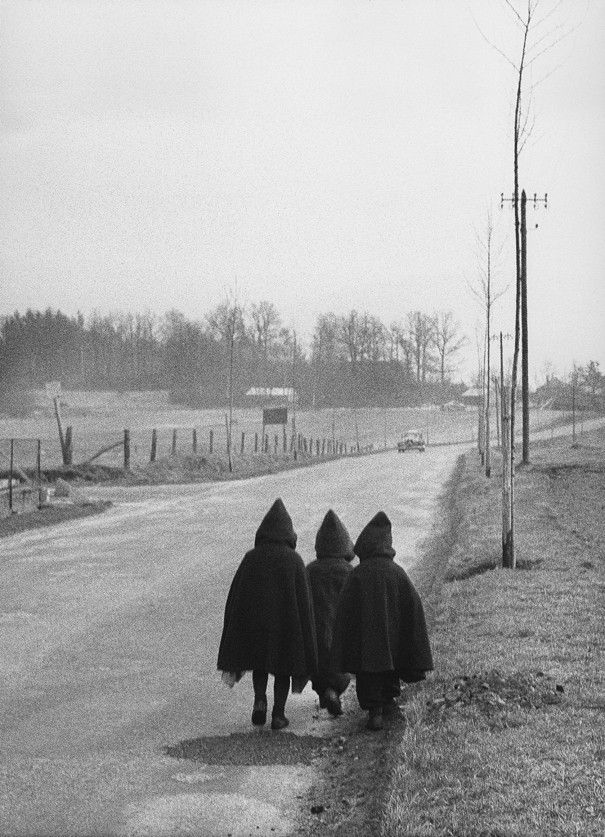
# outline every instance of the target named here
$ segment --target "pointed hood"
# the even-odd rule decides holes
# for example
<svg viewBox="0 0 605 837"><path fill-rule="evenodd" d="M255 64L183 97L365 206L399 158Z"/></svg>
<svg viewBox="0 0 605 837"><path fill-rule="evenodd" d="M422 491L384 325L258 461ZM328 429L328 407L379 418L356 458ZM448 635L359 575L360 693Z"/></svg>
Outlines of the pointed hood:
<svg viewBox="0 0 605 837"><path fill-rule="evenodd" d="M357 539L354 548L355 554L362 560L374 556L382 556L393 558L396 553L392 546L392 538L391 523L385 512L381 511L376 514L364 528Z"/></svg>
<svg viewBox="0 0 605 837"><path fill-rule="evenodd" d="M256 533L255 540L255 547L262 543L272 542L277 543L285 543L293 549L295 549L297 540L297 536L294 530L292 520L281 499L277 498L263 519Z"/></svg>
<svg viewBox="0 0 605 837"><path fill-rule="evenodd" d="M318 559L328 557L342 557L349 561L354 558L353 543L346 528L334 511L331 508L326 514L317 533L315 543L315 550Z"/></svg>

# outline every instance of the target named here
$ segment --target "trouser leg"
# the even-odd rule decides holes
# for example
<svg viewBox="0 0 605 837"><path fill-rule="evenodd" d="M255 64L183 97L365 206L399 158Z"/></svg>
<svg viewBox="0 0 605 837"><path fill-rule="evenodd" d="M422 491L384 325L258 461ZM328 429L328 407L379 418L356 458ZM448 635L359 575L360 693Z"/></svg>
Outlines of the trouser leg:
<svg viewBox="0 0 605 837"><path fill-rule="evenodd" d="M330 685L328 678L324 675L318 675L312 679L312 687L319 697L321 701L326 690Z"/></svg>
<svg viewBox="0 0 605 837"><path fill-rule="evenodd" d="M351 679L350 675L344 673L340 674L330 674L328 677L328 684L338 695L342 695L346 690L350 683Z"/></svg>
<svg viewBox="0 0 605 837"><path fill-rule="evenodd" d="M389 703L394 698L398 698L401 693L401 688L399 674L395 671L383 672L382 701L385 704Z"/></svg>
<svg viewBox="0 0 605 837"><path fill-rule="evenodd" d="M327 689L333 689L338 696L342 695L349 685L351 678L348 674L339 674L331 673L318 675L312 680L312 688L318 695L321 701Z"/></svg>
<svg viewBox="0 0 605 837"><path fill-rule="evenodd" d="M356 675L356 691L359 704L362 709L369 710L382 706L383 702L383 693L384 673L380 672L358 672Z"/></svg>

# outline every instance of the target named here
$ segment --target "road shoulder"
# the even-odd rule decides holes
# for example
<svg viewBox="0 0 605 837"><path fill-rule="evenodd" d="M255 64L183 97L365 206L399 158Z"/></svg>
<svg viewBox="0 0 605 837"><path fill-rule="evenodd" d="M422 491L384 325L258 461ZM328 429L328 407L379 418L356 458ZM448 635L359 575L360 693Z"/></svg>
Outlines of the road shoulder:
<svg viewBox="0 0 605 837"><path fill-rule="evenodd" d="M366 716L358 707L354 686L350 686L343 698L343 715L338 721L334 736L327 739L327 747L316 762L320 778L302 798L296 837L330 834L340 837L372 837L379 834L382 820L390 789L389 780L398 764L400 742L410 721L406 707L422 689L422 684L405 685L399 707L385 717L385 729L379 733L365 730ZM409 573L422 596L430 632L435 621L449 559L456 539L460 513L458 487L466 458L461 454L438 500L438 508L430 534L420 546L421 557Z"/></svg>
<svg viewBox="0 0 605 837"><path fill-rule="evenodd" d="M603 601L605 587L603 498L605 494L605 434L602 430L586 436L580 445L572 447L569 438L532 446L532 464L517 469L515 539L518 569L500 569L501 545L500 486L497 472L489 481L482 475L476 455L470 455L459 488L460 519L457 543L448 566L432 638L437 672L404 708L408 722L394 756L395 764L380 828L382 837L398 835L497 834L509 837L579 833L591 837L601 834L605 805L605 732L602 725L605 688Z"/></svg>

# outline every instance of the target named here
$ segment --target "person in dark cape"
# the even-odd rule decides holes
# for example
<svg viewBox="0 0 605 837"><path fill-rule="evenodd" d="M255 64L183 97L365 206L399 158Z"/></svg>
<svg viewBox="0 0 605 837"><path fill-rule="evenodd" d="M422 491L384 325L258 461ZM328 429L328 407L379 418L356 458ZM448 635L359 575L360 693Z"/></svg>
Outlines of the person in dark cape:
<svg viewBox="0 0 605 837"><path fill-rule="evenodd" d="M350 683L350 675L343 673L329 673L329 659L338 598L348 575L353 569L350 563L354 558L353 543L346 528L331 508L325 516L317 533L315 542L316 560L307 565L313 600L318 650L318 666L317 673L312 680L312 687L318 693L320 708L327 708L331 715L338 716L343 713L340 698Z"/></svg>
<svg viewBox="0 0 605 837"><path fill-rule="evenodd" d="M394 704L401 691L400 680L408 683L421 681L434 666L421 599L403 568L394 562L395 551L392 545L391 522L384 512L380 510L364 528L355 543L354 550L361 563L348 575L340 595L335 622L329 667L332 672L353 672L356 677L356 691L360 707L369 713L367 728L371 730L383 729L383 709Z"/></svg>
<svg viewBox="0 0 605 837"><path fill-rule="evenodd" d="M300 692L317 668L317 649L311 592L304 562L295 550L297 539L290 516L279 497L266 514L256 533L254 548L246 553L234 576L227 598L217 666L223 673L223 679L231 686L240 679L245 671L252 671L254 694L252 724L260 726L266 723L268 674L274 676L274 700L271 725L272 730L282 729L290 724L284 713L291 683L293 692Z"/></svg>

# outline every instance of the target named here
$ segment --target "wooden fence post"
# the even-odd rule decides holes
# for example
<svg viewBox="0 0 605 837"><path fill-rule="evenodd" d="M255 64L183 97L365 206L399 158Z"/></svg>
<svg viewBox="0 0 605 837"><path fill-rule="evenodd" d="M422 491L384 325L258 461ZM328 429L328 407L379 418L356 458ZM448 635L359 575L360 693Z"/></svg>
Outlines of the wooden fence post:
<svg viewBox="0 0 605 837"><path fill-rule="evenodd" d="M157 438L158 436L157 429L153 429L152 432L151 445L150 458L150 462L155 462L157 454Z"/></svg>
<svg viewBox="0 0 605 837"><path fill-rule="evenodd" d="M228 463L229 472L231 473L233 470L232 455L232 440L231 436L232 428L232 424L227 413L225 413L226 442L227 447Z"/></svg>
<svg viewBox="0 0 605 837"><path fill-rule="evenodd" d="M173 430L172 443L171 452L172 456L175 456L177 452L177 430L175 429Z"/></svg>
<svg viewBox="0 0 605 837"><path fill-rule="evenodd" d="M65 440L64 463L66 465L73 465L73 430L72 426L67 426L65 434Z"/></svg>
<svg viewBox="0 0 605 837"><path fill-rule="evenodd" d="M254 451L256 454L258 451L258 432L255 432Z"/></svg>
<svg viewBox="0 0 605 837"><path fill-rule="evenodd" d="M286 426L284 423L283 428L283 453L286 454L287 452L287 437Z"/></svg>
<svg viewBox="0 0 605 837"><path fill-rule="evenodd" d="M264 434L264 451L266 454L269 450L269 436L268 434Z"/></svg>
<svg viewBox="0 0 605 837"><path fill-rule="evenodd" d="M124 433L124 440L123 444L124 448L124 470L130 470L130 430L125 428Z"/></svg>
<svg viewBox="0 0 605 837"><path fill-rule="evenodd" d="M210 429L209 434L209 453L212 454L213 452L213 431L214 430Z"/></svg>
<svg viewBox="0 0 605 837"><path fill-rule="evenodd" d="M195 456L197 453L197 432L196 428L193 428L192 435L192 451Z"/></svg>
<svg viewBox="0 0 605 837"><path fill-rule="evenodd" d="M242 431L241 436L241 448L240 450L241 454L244 454L245 440L245 432Z"/></svg>
<svg viewBox="0 0 605 837"><path fill-rule="evenodd" d="M278 452L279 441L279 438L277 434L275 434L274 441L274 452L276 456Z"/></svg>
<svg viewBox="0 0 605 837"><path fill-rule="evenodd" d="M37 441L36 466L38 489L38 507L41 508L43 503L42 494L41 462L41 441L39 438Z"/></svg>
<svg viewBox="0 0 605 837"><path fill-rule="evenodd" d="M10 449L9 472L9 510L12 514L13 508L13 480L14 458L14 439L10 439Z"/></svg>
<svg viewBox="0 0 605 837"><path fill-rule="evenodd" d="M53 399L54 408L58 429L60 443L62 456L62 461L64 465L67 464L65 460L66 450L64 433L62 423L60 408L60 404L59 397L55 396Z"/></svg>
<svg viewBox="0 0 605 837"><path fill-rule="evenodd" d="M316 456L319 457L320 453L320 443L319 439L316 439Z"/></svg>

